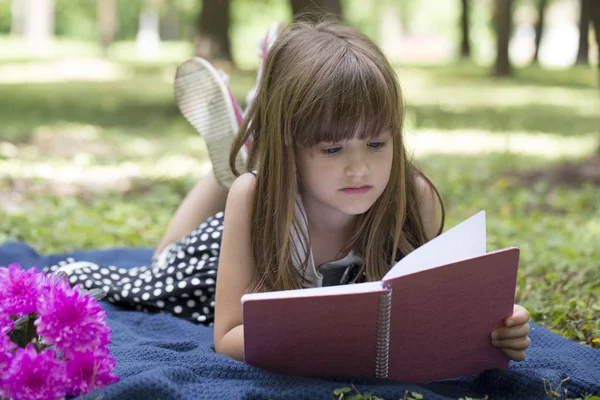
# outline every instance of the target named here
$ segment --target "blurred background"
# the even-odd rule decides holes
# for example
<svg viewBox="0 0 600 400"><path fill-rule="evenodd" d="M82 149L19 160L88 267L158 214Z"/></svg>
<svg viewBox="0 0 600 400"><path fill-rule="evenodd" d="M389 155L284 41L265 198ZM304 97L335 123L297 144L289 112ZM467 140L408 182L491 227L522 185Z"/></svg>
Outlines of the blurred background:
<svg viewBox="0 0 600 400"><path fill-rule="evenodd" d="M528 308L536 321L575 341L600 348L600 68L598 60L600 29L600 0L82 0L0 0L0 239L25 241L42 253L121 246L155 247L185 193L210 169L204 142L176 110L172 87L176 65L196 54L208 58L229 74L233 92L242 105L255 80L259 60L257 44L273 21L289 21L302 10L327 10L359 28L379 44L396 67L407 103L405 137L415 162L436 184L445 200L448 228L484 208L488 216L488 251L512 245L522 248L517 300Z"/></svg>

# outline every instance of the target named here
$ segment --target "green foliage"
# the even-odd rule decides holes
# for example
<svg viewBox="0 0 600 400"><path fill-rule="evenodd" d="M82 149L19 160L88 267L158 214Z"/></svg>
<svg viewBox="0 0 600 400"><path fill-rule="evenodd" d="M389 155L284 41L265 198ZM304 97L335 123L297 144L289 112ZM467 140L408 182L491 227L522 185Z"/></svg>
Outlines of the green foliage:
<svg viewBox="0 0 600 400"><path fill-rule="evenodd" d="M63 0L54 0L55 6L55 34L59 37L65 37L82 40L97 40L97 1ZM144 0L131 0L123 1L117 0L117 13L118 25L117 40L129 40L134 39L137 33L140 12L144 4ZM194 27L195 20L201 4L200 0L169 0L175 8L177 17L180 23L178 34L178 38L185 38ZM11 4L13 0L0 0L0 33L9 34L11 27ZM155 5L160 16L164 17L168 0L158 0Z"/></svg>
<svg viewBox="0 0 600 400"><path fill-rule="evenodd" d="M63 0L55 0L55 32L57 36L63 36L86 40L96 40L98 34L97 23L97 1ZM137 31L140 12L144 4L144 0L129 0L127 1L117 1L117 13L118 25L117 40L125 40L135 38Z"/></svg>
<svg viewBox="0 0 600 400"><path fill-rule="evenodd" d="M232 5L231 16L230 35L232 50L236 64L243 68L257 68L258 64L257 49L257 42L263 38L270 24L276 21L291 21L291 10L287 1L273 0L252 1L242 0L233 0ZM248 18L249 14L253 17Z"/></svg>
<svg viewBox="0 0 600 400"><path fill-rule="evenodd" d="M549 398L553 399L576 400L600 400L600 397L590 394L584 394L579 397L571 397L571 396L566 388L561 389L561 386L566 382L570 380L570 377L565 377L567 378L562 379L554 389L550 380L546 378L542 378L545 393ZM564 393L564 398L563 395L561 392Z"/></svg>
<svg viewBox="0 0 600 400"><path fill-rule="evenodd" d="M0 0L0 33L9 33L11 28L11 0Z"/></svg>
<svg viewBox="0 0 600 400"><path fill-rule="evenodd" d="M544 392L549 399L576 400L600 400L600 397L590 394L583 394L578 397L571 397L571 395L565 387L561 391L561 386L571 378L567 377L559 382L557 386L553 388L552 384L548 378L542 378ZM369 392L361 394L355 386L351 384L352 388L348 387L341 388L333 390L332 397L333 400L385 400L383 397L376 396ZM397 400L426 400L425 396L417 392L413 392L405 391L404 396ZM457 400L489 400L488 394L480 398L465 397L461 397Z"/></svg>
<svg viewBox="0 0 600 400"><path fill-rule="evenodd" d="M561 136L591 134L598 133L598 110L600 106L595 72L592 68L580 67L559 71L533 67L518 69L515 78L505 81L490 78L488 68L467 63L449 65L425 66L400 66L398 74L404 90L408 108L407 117L413 129L439 129L447 131L480 129L490 133L523 132L556 134ZM413 90L413 80L420 75L427 83L418 84ZM483 93L486 101L480 101Z"/></svg>
<svg viewBox="0 0 600 400"><path fill-rule="evenodd" d="M144 0L129 0L127 1L117 1L118 12L118 31L116 39L119 40L135 39L137 33L140 13L144 4Z"/></svg>
<svg viewBox="0 0 600 400"><path fill-rule="evenodd" d="M96 17L97 1L91 1L55 0L55 34L58 36L65 36L88 40L93 40L97 38Z"/></svg>
<svg viewBox="0 0 600 400"><path fill-rule="evenodd" d="M358 391L354 385L352 385L352 388L344 387L346 388L341 388L334 390L333 395L333 400L385 400L382 398L374 395L370 392L362 393L362 394Z"/></svg>
<svg viewBox="0 0 600 400"><path fill-rule="evenodd" d="M561 389L562 385L570 379L568 376L560 381L554 389L550 380L546 378L542 378L544 392L549 399L578 400L600 400L600 397L592 394L583 394L573 398L566 388ZM385 400L384 398L374 395L370 392L361 394L355 386L351 385L353 387L347 387L335 389L332 394L332 400ZM417 392L413 392L405 391L404 396L397 400L426 400L425 396ZM489 400L488 394L480 398L466 397L461 397L457 400Z"/></svg>
<svg viewBox="0 0 600 400"><path fill-rule="evenodd" d="M78 249L129 246L139 247L150 246L158 241L164 231L169 218L176 208L182 197L182 190L172 190L179 182L169 182L163 185L159 180L155 180L151 189L139 189L137 196L132 193L125 195L117 191L89 194L81 198L73 197L28 195L24 199L30 206L12 214L4 215L0 223L0 242L9 239L28 241L43 252L52 252ZM146 195L141 196L144 191Z"/></svg>

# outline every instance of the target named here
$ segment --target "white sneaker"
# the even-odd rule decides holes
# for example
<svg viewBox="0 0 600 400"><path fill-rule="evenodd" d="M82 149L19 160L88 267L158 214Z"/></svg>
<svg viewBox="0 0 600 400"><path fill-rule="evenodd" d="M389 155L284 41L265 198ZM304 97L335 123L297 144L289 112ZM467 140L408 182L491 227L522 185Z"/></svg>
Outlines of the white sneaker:
<svg viewBox="0 0 600 400"><path fill-rule="evenodd" d="M182 114L186 118L205 140L217 181L224 187L229 188L236 177L231 170L229 164L229 155L233 140L237 134L243 117L235 99L220 72L204 59L197 57L183 63L178 67L174 84L174 93L176 102ZM236 160L236 169L242 173L246 169L247 153L243 146Z"/></svg>

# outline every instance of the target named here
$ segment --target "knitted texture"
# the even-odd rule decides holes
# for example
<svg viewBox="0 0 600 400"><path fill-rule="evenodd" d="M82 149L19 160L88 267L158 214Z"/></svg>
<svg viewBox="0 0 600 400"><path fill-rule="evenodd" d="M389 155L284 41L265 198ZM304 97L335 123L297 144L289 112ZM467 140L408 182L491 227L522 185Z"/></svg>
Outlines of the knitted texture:
<svg viewBox="0 0 600 400"><path fill-rule="evenodd" d="M588 394L600 395L600 351L570 341L531 322L531 344L524 362L511 362L509 370L489 370L476 376L454 379L423 385L418 385L364 378L312 378L285 376L260 369L215 353L213 349L213 333L212 329L164 314L151 314L119 308L106 302L101 303L108 312L107 322L112 329L111 355L117 360L115 372L121 380L94 393L93 399L101 395L103 399L198 399L202 398L245 399L330 399L335 389L354 385L360 393L370 392L386 399L403 398L405 391L421 393L425 399L457 399L461 397L481 398L485 395L494 400L531 399L549 399L544 390L543 378L548 378L554 388L565 377L571 378L561 386L568 389L569 397L576 397ZM0 246L0 266L18 261L24 269L36 265L39 269L70 257L80 261L89 261L101 265L125 268L149 264L152 251L148 249L111 249L42 256L27 244L16 242L7 242Z"/></svg>

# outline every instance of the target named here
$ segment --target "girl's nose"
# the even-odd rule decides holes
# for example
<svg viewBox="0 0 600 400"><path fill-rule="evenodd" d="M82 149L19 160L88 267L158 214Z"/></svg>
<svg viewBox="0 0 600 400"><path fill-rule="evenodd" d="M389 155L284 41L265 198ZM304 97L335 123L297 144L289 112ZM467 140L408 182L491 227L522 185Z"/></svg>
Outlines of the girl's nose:
<svg viewBox="0 0 600 400"><path fill-rule="evenodd" d="M345 168L345 172L347 176L354 177L360 177L365 176L368 172L368 168L367 164L363 158L359 157L354 157L348 162Z"/></svg>

